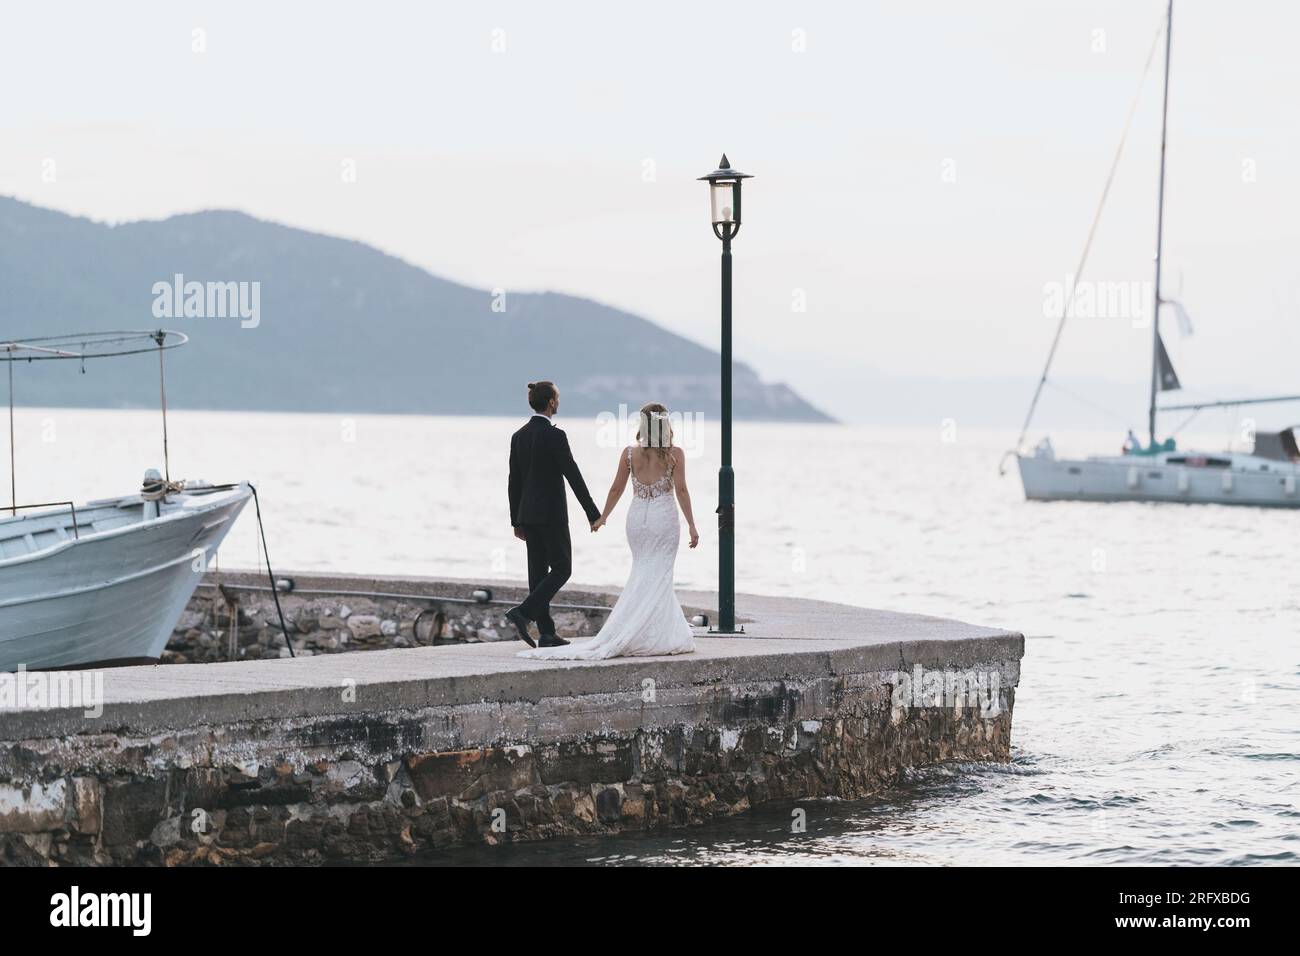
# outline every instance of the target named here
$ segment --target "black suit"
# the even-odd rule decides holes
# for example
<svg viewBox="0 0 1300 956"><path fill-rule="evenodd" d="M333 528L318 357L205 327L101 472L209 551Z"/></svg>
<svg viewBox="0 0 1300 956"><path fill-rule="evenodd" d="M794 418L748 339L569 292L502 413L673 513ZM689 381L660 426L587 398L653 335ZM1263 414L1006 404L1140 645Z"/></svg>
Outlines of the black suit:
<svg viewBox="0 0 1300 956"><path fill-rule="evenodd" d="M567 513L567 497L563 483L567 480L590 522L594 522L600 516L571 453L565 433L544 416L535 415L512 436L509 475L509 496L512 526L523 529L527 546L530 595L519 605L524 616L536 622L541 634L555 634L555 626L549 611L550 602L572 573L572 552Z"/></svg>

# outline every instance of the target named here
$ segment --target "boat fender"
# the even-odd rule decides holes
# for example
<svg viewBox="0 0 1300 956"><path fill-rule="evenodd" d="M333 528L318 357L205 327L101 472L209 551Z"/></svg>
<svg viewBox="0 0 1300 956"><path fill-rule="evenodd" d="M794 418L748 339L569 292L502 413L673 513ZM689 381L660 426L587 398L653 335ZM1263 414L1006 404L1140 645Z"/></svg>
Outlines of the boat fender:
<svg viewBox="0 0 1300 956"><path fill-rule="evenodd" d="M1177 489L1179 493L1188 493L1190 489L1190 476L1186 469L1180 469L1178 474L1177 483Z"/></svg>
<svg viewBox="0 0 1300 956"><path fill-rule="evenodd" d="M1129 467L1127 474L1127 487L1131 490L1136 489L1139 485L1139 469L1135 467Z"/></svg>
<svg viewBox="0 0 1300 956"><path fill-rule="evenodd" d="M1222 490L1225 492L1231 492L1233 489L1233 476L1231 471L1225 471L1222 476Z"/></svg>
<svg viewBox="0 0 1300 956"><path fill-rule="evenodd" d="M1296 481L1294 475L1287 475L1284 480L1284 491L1287 496L1294 496L1296 488Z"/></svg>

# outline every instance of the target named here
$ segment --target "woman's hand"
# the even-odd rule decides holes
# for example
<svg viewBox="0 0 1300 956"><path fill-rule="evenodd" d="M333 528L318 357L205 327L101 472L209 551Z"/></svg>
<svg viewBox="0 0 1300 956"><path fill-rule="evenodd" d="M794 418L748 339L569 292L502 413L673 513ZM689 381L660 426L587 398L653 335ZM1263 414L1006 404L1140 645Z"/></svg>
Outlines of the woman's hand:
<svg viewBox="0 0 1300 956"><path fill-rule="evenodd" d="M693 549L697 547L699 540L699 535L697 530L694 525L689 525L689 548Z"/></svg>
<svg viewBox="0 0 1300 956"><path fill-rule="evenodd" d="M604 526L607 520L607 516L601 515L597 520L591 523L591 530L593 533L599 530L603 526Z"/></svg>

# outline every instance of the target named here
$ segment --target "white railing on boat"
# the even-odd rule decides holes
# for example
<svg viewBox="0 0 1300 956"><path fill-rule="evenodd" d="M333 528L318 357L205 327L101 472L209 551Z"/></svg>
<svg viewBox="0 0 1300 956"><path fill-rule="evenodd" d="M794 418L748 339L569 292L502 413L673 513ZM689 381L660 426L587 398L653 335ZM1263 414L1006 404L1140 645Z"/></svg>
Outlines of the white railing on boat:
<svg viewBox="0 0 1300 956"><path fill-rule="evenodd" d="M39 508L68 507L70 511L72 520L72 527L74 539L79 539L79 528L77 520L76 507L74 502L70 501L53 502L19 505L11 504L10 508L12 516L16 516L17 510L22 510Z"/></svg>

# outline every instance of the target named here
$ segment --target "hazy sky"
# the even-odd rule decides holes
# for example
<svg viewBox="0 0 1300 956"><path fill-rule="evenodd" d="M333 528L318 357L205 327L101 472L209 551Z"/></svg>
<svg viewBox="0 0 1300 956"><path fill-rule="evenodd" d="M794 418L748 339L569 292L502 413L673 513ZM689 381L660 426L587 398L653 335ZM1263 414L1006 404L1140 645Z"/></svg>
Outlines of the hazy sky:
<svg viewBox="0 0 1300 956"><path fill-rule="evenodd" d="M219 207L368 242L441 275L478 286L569 291L626 308L709 345L717 345L717 242L708 228L705 174L725 149L735 166L756 175L746 186L745 225L736 245L737 355L849 419L863 379L922 376L962 379L1036 374L1051 336L1047 288L1072 270L1165 5L1159 0L781 3L45 3L8 3L0 43L0 192L97 219L124 220ZM1165 333L1185 384L1295 390L1294 357L1300 337L1300 183L1298 4L1180 0L1175 9L1167 197L1167 293L1180 289L1198 329L1191 339ZM1156 58L1094 253L1092 278L1150 293L1161 62ZM1061 351L1061 373L1141 381L1149 370L1149 333L1127 315L1075 320Z"/></svg>

